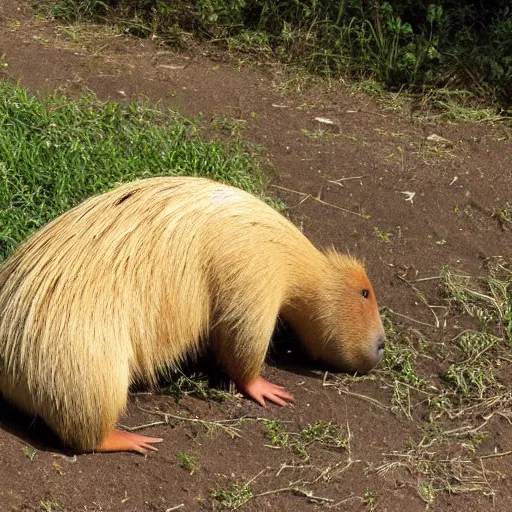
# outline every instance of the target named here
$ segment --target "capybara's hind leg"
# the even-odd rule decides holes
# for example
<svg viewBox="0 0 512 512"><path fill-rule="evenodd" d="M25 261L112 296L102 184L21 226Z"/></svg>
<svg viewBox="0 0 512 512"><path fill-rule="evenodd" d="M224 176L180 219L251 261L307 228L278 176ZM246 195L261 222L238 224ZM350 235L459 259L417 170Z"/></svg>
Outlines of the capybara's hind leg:
<svg viewBox="0 0 512 512"><path fill-rule="evenodd" d="M132 433L115 429L108 434L96 451L103 452L134 451L143 454L147 453L149 450L158 451L158 449L152 444L162 442L163 438L155 438L142 436Z"/></svg>

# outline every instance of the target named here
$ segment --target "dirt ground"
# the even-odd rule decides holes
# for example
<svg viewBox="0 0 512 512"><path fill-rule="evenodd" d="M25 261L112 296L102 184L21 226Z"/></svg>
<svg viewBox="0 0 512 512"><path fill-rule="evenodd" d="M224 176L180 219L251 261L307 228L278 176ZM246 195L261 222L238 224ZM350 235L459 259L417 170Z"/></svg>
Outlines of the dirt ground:
<svg viewBox="0 0 512 512"><path fill-rule="evenodd" d="M235 124L245 139L261 147L264 157L277 171L270 190L287 204L290 217L318 246L333 246L364 258L381 305L424 323L432 323L431 311L418 301L414 291L397 276L401 273L419 277L435 276L445 264L469 273L481 273L484 259L499 255L512 259L512 236L490 213L512 199L512 144L509 133L501 123L451 122L408 115L407 111L358 92L342 81L299 88L278 65L248 65L235 59L207 56L200 49L178 54L151 41L136 40L101 29L64 28L34 16L22 2L0 0L0 54L7 66L0 68L1 79L17 80L32 91L79 95L89 90L104 99L126 100L142 97L177 108L186 116L202 116L203 121L225 118L246 121ZM214 402L187 397L178 403L170 396L134 392L124 424L135 426L163 420L151 410L210 421L243 417L277 419L293 433L318 420L332 421L350 432L350 450L312 446L306 462L287 449L271 448L260 420L240 424L238 438L215 426L210 433L201 424L169 417L169 424L145 428L144 434L165 438L158 452L144 457L135 454L85 455L74 457L60 450L50 435L2 403L0 413L0 510L134 511L218 510L223 508L210 493L248 483L255 494L275 491L251 499L239 510L409 510L510 510L512 506L510 491L511 457L490 458L487 468L503 475L493 483L494 499L482 493L440 493L429 507L418 492L418 476L400 468L381 474L366 469L383 461L386 453L403 450L409 441L421 435L417 423L353 394L360 394L388 404L391 392L376 381L362 379L351 384L349 395L323 385L322 373L292 362L266 365L264 377L284 386L297 397L294 408L260 407L243 398ZM512 426L503 419L489 423L482 453L512 450ZM192 473L180 467L176 457L179 452L194 456L198 465ZM426 138L434 133L450 142L433 144ZM425 370L437 373L443 362L433 361ZM440 328L431 335L441 342L447 333ZM334 121L330 126L317 121L318 116ZM391 233L386 244L377 234Z"/></svg>

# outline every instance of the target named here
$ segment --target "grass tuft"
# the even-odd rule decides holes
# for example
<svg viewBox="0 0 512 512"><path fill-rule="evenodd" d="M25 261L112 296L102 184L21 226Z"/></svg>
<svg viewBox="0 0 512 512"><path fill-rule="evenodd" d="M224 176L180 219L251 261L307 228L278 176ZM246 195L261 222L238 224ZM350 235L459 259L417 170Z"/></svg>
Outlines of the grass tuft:
<svg viewBox="0 0 512 512"><path fill-rule="evenodd" d="M283 426L277 420L263 420L266 430L265 434L270 441L272 446L279 448L284 448L290 450L300 457L307 460L310 456L308 448L315 443L331 448L346 449L348 445L348 438L340 426L332 422L320 421L309 424L299 432L287 432L283 430Z"/></svg>
<svg viewBox="0 0 512 512"><path fill-rule="evenodd" d="M224 507L231 508L236 508L240 506L244 503L249 500L253 497L253 493L245 486L240 486L237 484L232 484L231 489L225 489L218 491L213 491L212 496L215 500L220 502Z"/></svg>

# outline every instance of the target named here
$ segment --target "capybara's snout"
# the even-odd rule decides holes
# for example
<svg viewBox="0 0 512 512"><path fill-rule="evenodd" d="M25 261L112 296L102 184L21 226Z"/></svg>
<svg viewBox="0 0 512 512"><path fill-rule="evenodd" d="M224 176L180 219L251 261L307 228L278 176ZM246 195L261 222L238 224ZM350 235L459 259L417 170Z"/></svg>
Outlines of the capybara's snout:
<svg viewBox="0 0 512 512"><path fill-rule="evenodd" d="M361 374L366 374L381 363L384 357L384 354L386 342L386 337L383 330L379 330L376 334L372 334L366 345L366 350L360 356L353 365L351 369Z"/></svg>
<svg viewBox="0 0 512 512"><path fill-rule="evenodd" d="M378 335L375 342L375 366L376 366L381 363L382 359L383 359L385 346L386 342L386 338L384 333Z"/></svg>

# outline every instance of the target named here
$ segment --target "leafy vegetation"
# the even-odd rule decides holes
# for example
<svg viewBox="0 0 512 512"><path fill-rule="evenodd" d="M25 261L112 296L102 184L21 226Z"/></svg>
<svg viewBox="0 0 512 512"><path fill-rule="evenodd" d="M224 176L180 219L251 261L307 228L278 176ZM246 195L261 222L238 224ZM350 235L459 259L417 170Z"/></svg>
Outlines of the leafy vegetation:
<svg viewBox="0 0 512 512"><path fill-rule="evenodd" d="M240 486L237 484L232 484L231 488L212 492L212 497L226 508L236 508L243 504L249 500L253 497L253 493L245 486Z"/></svg>
<svg viewBox="0 0 512 512"><path fill-rule="evenodd" d="M177 454L176 458L180 466L191 474L195 471L197 465L196 461L194 457L189 455L182 452L181 452Z"/></svg>
<svg viewBox="0 0 512 512"><path fill-rule="evenodd" d="M68 20L108 18L135 35L156 37L167 43L179 45L188 39L190 34L225 44L228 48L260 56L273 55L287 62L300 62L310 69L323 74L345 75L349 74L374 78L391 89L406 86L465 88L479 96L496 97L506 109L512 105L512 20L509 2L502 0L490 3L441 0L436 2L394 0L387 2L379 0L318 1L288 0L277 2L266 0L197 0L192 2L161 0L45 0L54 16Z"/></svg>
<svg viewBox="0 0 512 512"><path fill-rule="evenodd" d="M283 430L283 426L278 422L274 420L265 420L266 434L270 441L272 446L280 448L288 448L303 459L309 459L308 447L315 443L332 448L345 449L348 445L348 440L340 426L331 422L319 421L308 425L299 432L287 432Z"/></svg>

